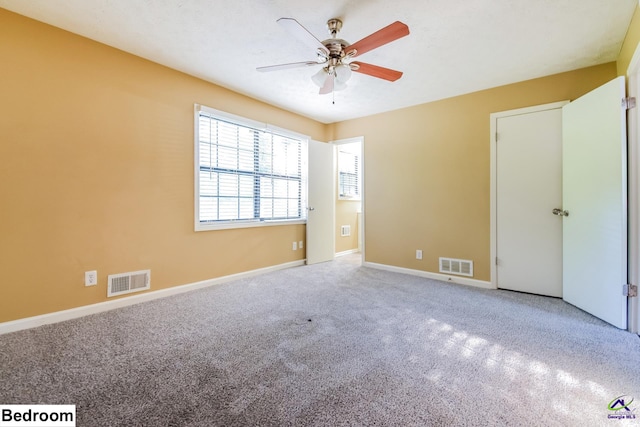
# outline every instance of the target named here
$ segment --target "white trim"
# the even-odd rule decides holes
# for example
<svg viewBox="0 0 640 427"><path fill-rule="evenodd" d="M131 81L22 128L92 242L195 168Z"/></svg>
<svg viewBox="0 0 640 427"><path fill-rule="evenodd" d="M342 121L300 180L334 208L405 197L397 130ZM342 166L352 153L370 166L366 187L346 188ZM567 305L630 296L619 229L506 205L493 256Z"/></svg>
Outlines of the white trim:
<svg viewBox="0 0 640 427"><path fill-rule="evenodd" d="M364 142L364 137L362 136L359 136L350 138L343 139L330 141L329 143L336 145L340 145L360 142L360 143Z"/></svg>
<svg viewBox="0 0 640 427"><path fill-rule="evenodd" d="M452 275L447 275L436 273L393 266L369 262L363 262L362 266L381 270L427 278L450 283L454 283L486 289L495 289L491 282L484 281L473 279L469 279Z"/></svg>
<svg viewBox="0 0 640 427"><path fill-rule="evenodd" d="M300 260L277 265L206 280L145 293L70 309L6 322L0 324L0 335L8 333L73 319L103 312L175 295L232 281L280 270L304 265L305 260Z"/></svg>
<svg viewBox="0 0 640 427"><path fill-rule="evenodd" d="M194 121L194 139L193 152L194 160L193 164L194 180L194 195L193 199L194 207L194 231L198 231L199 221L199 190L198 192L199 184L199 148L196 148L198 141L197 141L199 133L199 113L201 106L198 104L194 104L194 115L193 113Z"/></svg>
<svg viewBox="0 0 640 427"><path fill-rule="evenodd" d="M336 252L334 257L339 257L348 255L356 253L360 253L358 249L354 249L350 250L344 251L337 253Z"/></svg>
<svg viewBox="0 0 640 427"><path fill-rule="evenodd" d="M497 216L496 207L497 197L496 193L497 177L497 167L496 163L497 147L496 135L497 129L497 120L501 118L560 108L569 103L569 101L563 101L552 103L500 112L490 113L490 262L491 266L490 281L492 288L497 289L497 267L495 261L497 254Z"/></svg>
<svg viewBox="0 0 640 427"><path fill-rule="evenodd" d="M202 111L213 115L217 118L228 121L232 123L239 124L245 126L250 127L254 129L264 131L268 130L268 124L230 113L208 107L204 105L198 104L194 104L196 113ZM194 116L198 116L195 113Z"/></svg>
<svg viewBox="0 0 640 427"><path fill-rule="evenodd" d="M194 231L198 232L205 231L210 231L230 229L276 226L297 225L303 225L307 223L307 219L296 219L292 220L265 220L263 221L247 220L230 221L213 225L202 225L197 222Z"/></svg>

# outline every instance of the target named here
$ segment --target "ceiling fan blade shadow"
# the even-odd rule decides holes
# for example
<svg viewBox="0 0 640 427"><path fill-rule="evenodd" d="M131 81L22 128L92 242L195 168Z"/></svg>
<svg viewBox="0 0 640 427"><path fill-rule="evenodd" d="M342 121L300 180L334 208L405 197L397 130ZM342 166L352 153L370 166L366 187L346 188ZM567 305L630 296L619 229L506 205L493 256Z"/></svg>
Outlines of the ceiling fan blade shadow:
<svg viewBox="0 0 640 427"><path fill-rule="evenodd" d="M319 94L328 94L332 92L333 92L334 86L334 75L332 74L327 74L324 84L320 89Z"/></svg>
<svg viewBox="0 0 640 427"><path fill-rule="evenodd" d="M357 70L354 67L353 71L390 81L395 81L402 77L403 73L399 71L366 63L358 62L353 62L350 64L354 64L358 66Z"/></svg>
<svg viewBox="0 0 640 427"><path fill-rule="evenodd" d="M301 62L282 64L269 66L257 67L256 70L262 72L267 72L280 70L294 68L309 66L318 65L322 65L316 61L304 61L306 62Z"/></svg>
<svg viewBox="0 0 640 427"><path fill-rule="evenodd" d="M351 45L345 49L348 55L350 51L356 50L354 57L361 55L369 51L386 44L408 35L409 33L409 29L407 25L399 21L397 21L379 30Z"/></svg>
<svg viewBox="0 0 640 427"><path fill-rule="evenodd" d="M291 34L310 47L316 51L321 50L327 54L330 53L325 46L310 32L304 27L296 20L292 18L281 18L276 21Z"/></svg>

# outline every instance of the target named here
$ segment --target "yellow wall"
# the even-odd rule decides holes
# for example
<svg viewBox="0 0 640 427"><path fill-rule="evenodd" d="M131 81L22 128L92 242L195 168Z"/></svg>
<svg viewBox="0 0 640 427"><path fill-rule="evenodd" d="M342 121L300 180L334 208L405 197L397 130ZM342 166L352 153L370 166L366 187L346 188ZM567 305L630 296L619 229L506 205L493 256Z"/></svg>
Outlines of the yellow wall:
<svg viewBox="0 0 640 427"><path fill-rule="evenodd" d="M637 6L623 43L619 57L617 61L617 71L618 75L623 76L627 75L627 71L637 47L640 42L640 8Z"/></svg>
<svg viewBox="0 0 640 427"><path fill-rule="evenodd" d="M342 139L364 135L365 201L365 261L433 272L438 272L439 256L474 260L475 279L490 281L490 208L489 203L490 158L489 113L565 100L572 100L616 77L616 63L602 65L469 94L400 110L333 124L331 139ZM415 249L423 249L423 261L415 260Z"/></svg>
<svg viewBox="0 0 640 427"><path fill-rule="evenodd" d="M273 265L304 259L304 250L292 251L292 242L304 240L305 225L282 226L194 233L193 108L194 102L306 134L317 140L327 141L327 126L81 37L0 9L0 282L0 322L106 301L106 275L151 268L152 290L180 285ZM84 271L98 270L99 286L84 287Z"/></svg>

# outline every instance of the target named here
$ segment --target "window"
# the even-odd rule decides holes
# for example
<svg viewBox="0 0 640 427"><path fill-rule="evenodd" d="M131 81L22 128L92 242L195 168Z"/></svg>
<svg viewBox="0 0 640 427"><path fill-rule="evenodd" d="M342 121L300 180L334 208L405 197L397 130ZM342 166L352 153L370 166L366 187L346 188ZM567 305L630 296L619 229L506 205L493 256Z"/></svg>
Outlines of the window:
<svg viewBox="0 0 640 427"><path fill-rule="evenodd" d="M196 105L196 230L266 225L275 221L301 221L306 219L306 169L303 163L304 153L306 149L306 138L286 131L269 128L265 125Z"/></svg>
<svg viewBox="0 0 640 427"><path fill-rule="evenodd" d="M361 169L360 159L361 143L347 143L349 144L338 145L338 173L339 199L344 199L359 200L361 197L361 189L360 187L361 177L360 173Z"/></svg>

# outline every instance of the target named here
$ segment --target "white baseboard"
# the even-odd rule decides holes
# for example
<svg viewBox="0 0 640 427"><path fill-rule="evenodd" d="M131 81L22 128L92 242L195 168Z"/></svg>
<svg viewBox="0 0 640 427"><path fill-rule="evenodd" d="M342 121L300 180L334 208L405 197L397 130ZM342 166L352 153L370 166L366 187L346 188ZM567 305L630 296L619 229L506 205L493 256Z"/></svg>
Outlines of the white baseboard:
<svg viewBox="0 0 640 427"><path fill-rule="evenodd" d="M41 315L0 323L0 335L8 333L73 319L157 299L162 298L231 281L254 276L270 272L304 265L306 260L300 260L291 262L244 272L202 281L144 293L89 305Z"/></svg>
<svg viewBox="0 0 640 427"><path fill-rule="evenodd" d="M460 277L456 276L430 272L393 266L369 262L363 262L362 266L383 270L411 275L447 282L488 289L496 289L494 285L490 282Z"/></svg>
<svg viewBox="0 0 640 427"><path fill-rule="evenodd" d="M342 251L344 252L335 253L335 257L338 257L352 254L361 252L358 250L360 249L351 249L353 250Z"/></svg>

